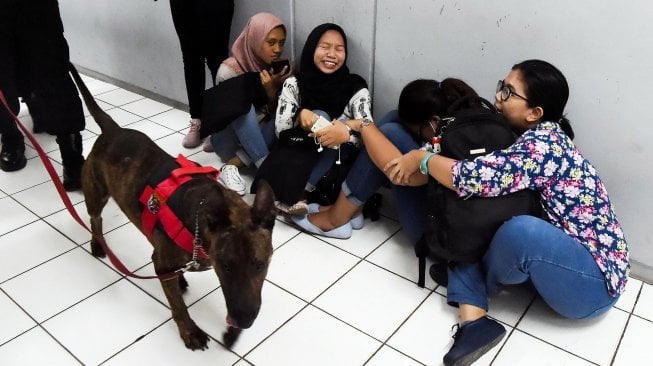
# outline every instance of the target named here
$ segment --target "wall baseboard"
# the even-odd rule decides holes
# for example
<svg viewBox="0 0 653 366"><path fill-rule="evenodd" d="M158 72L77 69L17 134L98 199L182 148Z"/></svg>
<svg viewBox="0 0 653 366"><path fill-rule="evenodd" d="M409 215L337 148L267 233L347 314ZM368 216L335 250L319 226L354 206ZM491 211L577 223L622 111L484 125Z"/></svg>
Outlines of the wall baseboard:
<svg viewBox="0 0 653 366"><path fill-rule="evenodd" d="M112 77L76 64L74 64L77 69L80 73L120 87L127 90L138 94L180 110L187 111L189 110L188 105L173 99L155 93L151 91L134 85Z"/></svg>
<svg viewBox="0 0 653 366"><path fill-rule="evenodd" d="M653 267L644 264L640 262L635 260L631 260L631 271L630 276L634 278L638 279L649 284L653 284Z"/></svg>

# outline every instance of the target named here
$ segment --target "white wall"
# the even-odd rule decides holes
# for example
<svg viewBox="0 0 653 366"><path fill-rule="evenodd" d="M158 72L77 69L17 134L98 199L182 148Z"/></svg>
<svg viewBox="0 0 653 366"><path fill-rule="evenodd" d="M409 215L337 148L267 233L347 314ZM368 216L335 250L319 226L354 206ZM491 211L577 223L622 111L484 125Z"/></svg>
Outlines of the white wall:
<svg viewBox="0 0 653 366"><path fill-rule="evenodd" d="M653 282L653 202L648 184L653 178L649 158L652 154L653 129L645 113L653 96L653 68L649 66L653 53L653 26L650 21L653 5L644 0L620 2L581 0L573 2L554 0L543 2L524 1L386 0L365 1L345 0L318 1L314 0L236 0L236 11L232 28L232 41L242 28L248 17L258 11L271 11L286 21L294 42L288 42L287 55L298 59L306 36L315 25L328 21L339 23L347 31L350 45L350 68L365 77L373 88L376 118L395 107L400 90L409 81L418 77L440 79L451 76L464 79L486 98L491 99L497 80L503 78L513 64L528 58L540 58L554 63L567 76L571 89L567 113L577 133L576 143L597 168L609 191L631 247L635 274ZM168 1L128 0L59 0L73 62L87 69L171 100L186 103L181 56L171 19Z"/></svg>

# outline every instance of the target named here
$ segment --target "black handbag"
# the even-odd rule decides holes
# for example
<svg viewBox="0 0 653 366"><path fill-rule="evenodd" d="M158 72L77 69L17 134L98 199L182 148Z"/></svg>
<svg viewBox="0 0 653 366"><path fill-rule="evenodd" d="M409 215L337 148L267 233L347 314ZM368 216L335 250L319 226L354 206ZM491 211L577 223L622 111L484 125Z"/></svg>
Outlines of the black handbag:
<svg viewBox="0 0 653 366"><path fill-rule="evenodd" d="M268 101L266 92L260 80L259 72L248 72L226 80L211 88L204 91L202 106L202 111L200 131L200 138L219 132L225 128L238 117L248 112L253 105L256 108L266 105Z"/></svg>
<svg viewBox="0 0 653 366"><path fill-rule="evenodd" d="M319 153L312 137L308 137L308 132L298 127L283 131L279 136L279 140L273 147L265 160L258 170L251 187L251 193L256 192L258 181L262 179L266 180L272 188L275 195L275 199L283 203L291 205L297 202L303 198L304 189L312 170L319 158Z"/></svg>

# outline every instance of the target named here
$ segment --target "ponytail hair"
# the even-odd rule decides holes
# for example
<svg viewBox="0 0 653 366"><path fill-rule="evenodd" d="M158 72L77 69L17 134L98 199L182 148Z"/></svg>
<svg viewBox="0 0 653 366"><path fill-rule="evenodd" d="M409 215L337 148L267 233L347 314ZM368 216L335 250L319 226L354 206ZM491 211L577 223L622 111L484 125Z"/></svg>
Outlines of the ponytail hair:
<svg viewBox="0 0 653 366"><path fill-rule="evenodd" d="M575 136L575 134L569 120L565 117L563 116L558 122L561 128L569 138L573 140Z"/></svg>
<svg viewBox="0 0 653 366"><path fill-rule="evenodd" d="M543 113L542 120L557 122L568 137L574 139L574 132L569 120L564 115L564 109L568 100L569 94L569 88L565 77L556 67L549 63L541 60L532 59L513 65L512 70L519 70L525 85L525 90L528 106L532 108L539 107L543 109Z"/></svg>

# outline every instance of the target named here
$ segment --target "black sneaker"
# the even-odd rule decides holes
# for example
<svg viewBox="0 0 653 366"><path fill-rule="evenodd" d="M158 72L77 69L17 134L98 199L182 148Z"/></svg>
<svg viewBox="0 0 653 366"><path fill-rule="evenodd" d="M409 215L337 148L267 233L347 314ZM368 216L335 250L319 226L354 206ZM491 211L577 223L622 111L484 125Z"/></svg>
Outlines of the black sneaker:
<svg viewBox="0 0 653 366"><path fill-rule="evenodd" d="M16 171L21 169L26 166L25 148L21 138L20 143L14 143L3 141L2 147L0 153L0 170L7 172Z"/></svg>
<svg viewBox="0 0 653 366"><path fill-rule="evenodd" d="M443 358L444 365L449 366L459 366L470 365L475 361L500 342L506 333L505 327L496 321L485 317L483 317L459 327L454 337L454 343L450 350Z"/></svg>
<svg viewBox="0 0 653 366"><path fill-rule="evenodd" d="M429 274L432 279L439 285L444 287L448 287L448 264L443 261L438 261L431 265L429 269Z"/></svg>

